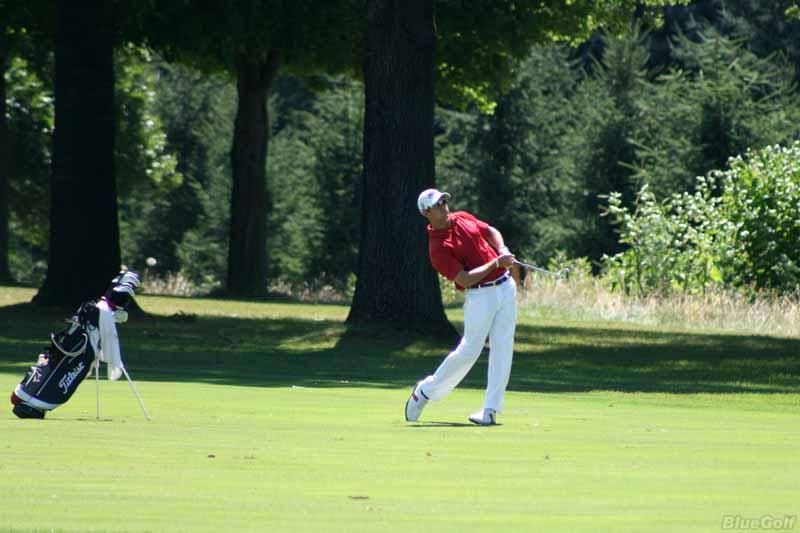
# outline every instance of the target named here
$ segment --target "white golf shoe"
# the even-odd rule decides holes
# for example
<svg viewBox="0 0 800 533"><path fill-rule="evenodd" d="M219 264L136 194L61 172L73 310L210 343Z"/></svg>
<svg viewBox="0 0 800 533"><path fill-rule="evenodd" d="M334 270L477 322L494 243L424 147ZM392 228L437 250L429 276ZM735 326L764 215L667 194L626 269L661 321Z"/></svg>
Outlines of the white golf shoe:
<svg viewBox="0 0 800 533"><path fill-rule="evenodd" d="M496 411L493 409L486 408L476 412L469 416L469 421L475 424L485 426L492 425L496 425Z"/></svg>
<svg viewBox="0 0 800 533"><path fill-rule="evenodd" d="M405 415L406 421L411 422L418 420L424 408L428 401L428 399L422 391L418 383L414 388L405 406Z"/></svg>

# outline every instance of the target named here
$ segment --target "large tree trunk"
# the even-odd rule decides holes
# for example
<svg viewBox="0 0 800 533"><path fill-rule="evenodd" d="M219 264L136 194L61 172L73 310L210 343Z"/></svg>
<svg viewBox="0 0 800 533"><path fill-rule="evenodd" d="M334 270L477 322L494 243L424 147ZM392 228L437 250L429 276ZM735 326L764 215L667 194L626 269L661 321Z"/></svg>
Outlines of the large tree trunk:
<svg viewBox="0 0 800 533"><path fill-rule="evenodd" d="M120 266L119 226L113 157L115 128L113 99L114 91L112 9L112 0L86 0L79 2L57 1L57 19L55 62L55 121L53 159L50 193L50 226L47 276L43 286L35 298L36 302L48 305L73 305L101 295Z"/></svg>
<svg viewBox="0 0 800 533"><path fill-rule="evenodd" d="M365 94L364 156L362 230L356 288L348 320L349 324L372 323L450 336L455 333L445 315L436 274L430 264L427 249L426 221L417 210L416 199L421 191L434 185L433 119L434 107L434 67L435 37L433 3L428 0L369 0L368 5L368 24L364 72Z"/></svg>
<svg viewBox="0 0 800 533"><path fill-rule="evenodd" d="M266 183L266 163L269 134L269 122L267 100L271 85L277 73L279 64L278 51L272 50L263 62L244 55L237 63L237 81L238 103L231 156L233 178L227 284L228 294L239 296L257 296L266 294L267 284L267 265L266 224L269 205Z"/></svg>
<svg viewBox="0 0 800 533"><path fill-rule="evenodd" d="M4 76L8 63L8 44L5 25L0 24L0 283L9 283L13 282L9 266L9 172L10 166L9 161L10 153L8 149L9 140L6 113L6 86Z"/></svg>

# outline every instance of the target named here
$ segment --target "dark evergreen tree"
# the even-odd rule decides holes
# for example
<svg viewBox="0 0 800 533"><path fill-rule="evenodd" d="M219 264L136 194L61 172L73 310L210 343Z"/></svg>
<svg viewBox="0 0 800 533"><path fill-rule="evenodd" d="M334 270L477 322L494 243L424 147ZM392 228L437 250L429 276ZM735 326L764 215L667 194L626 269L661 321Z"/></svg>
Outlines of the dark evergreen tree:
<svg viewBox="0 0 800 533"><path fill-rule="evenodd" d="M570 61L568 47L549 45L534 48L529 57L514 70L511 88L498 98L495 113L481 116L470 129L469 160L477 162L474 172L478 183L474 211L484 219L496 221L511 249L528 260L544 263L558 251L570 249L575 239L573 193L577 185L570 157L579 152L583 147L571 147L569 133L582 124L584 110L575 110L575 92L581 80L581 71ZM502 197L493 190L496 182L505 193Z"/></svg>
<svg viewBox="0 0 800 533"><path fill-rule="evenodd" d="M648 52L642 36L635 32L617 39L609 39L601 62L596 63L596 79L591 86L597 93L605 95L605 100L596 107L585 135L584 157L579 164L579 175L583 177L583 205L581 209L585 232L582 240L578 245L578 255L587 257L594 262L598 262L604 254L612 255L621 250L615 229L608 218L600 216L604 210L605 197L612 192L622 193L624 205L632 205L637 188L633 178L636 150L631 141L637 126L638 118L637 101L647 77Z"/></svg>

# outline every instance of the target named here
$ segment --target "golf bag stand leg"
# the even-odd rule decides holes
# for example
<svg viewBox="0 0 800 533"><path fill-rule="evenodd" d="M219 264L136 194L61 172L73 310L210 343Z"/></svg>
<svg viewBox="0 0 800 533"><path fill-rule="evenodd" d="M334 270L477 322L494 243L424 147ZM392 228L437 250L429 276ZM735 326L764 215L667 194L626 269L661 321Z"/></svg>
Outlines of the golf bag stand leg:
<svg viewBox="0 0 800 533"><path fill-rule="evenodd" d="M138 393L132 380L124 366L123 365L122 371L129 383L133 392L137 399L139 403L144 415L146 420L150 421L151 419L139 394Z"/></svg>
<svg viewBox="0 0 800 533"><path fill-rule="evenodd" d="M95 354L95 372L96 394L96 419L99 420L100 418L100 391L99 374L100 362L99 357Z"/></svg>

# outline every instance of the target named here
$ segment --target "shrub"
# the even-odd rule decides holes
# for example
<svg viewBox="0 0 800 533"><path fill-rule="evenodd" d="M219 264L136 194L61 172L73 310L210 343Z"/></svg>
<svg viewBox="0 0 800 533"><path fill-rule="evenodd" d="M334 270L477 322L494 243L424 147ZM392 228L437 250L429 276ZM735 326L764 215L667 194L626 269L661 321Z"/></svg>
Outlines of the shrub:
<svg viewBox="0 0 800 533"><path fill-rule="evenodd" d="M700 177L695 193L674 194L660 203L646 185L638 194L634 212L630 212L622 203L621 194L615 193L610 194L607 213L619 227L621 243L627 246L626 250L613 256L603 256L605 275L611 283L625 291L646 295L654 293L667 294L673 292L704 292L708 287L726 284L723 266L736 254L735 227L721 215L721 199L714 195L715 180Z"/></svg>
<svg viewBox="0 0 800 533"><path fill-rule="evenodd" d="M695 193L674 194L660 203L646 186L641 189L633 212L624 206L619 192L610 194L607 214L619 228L620 242L628 247L624 252L603 258L606 276L613 284L628 292L634 291L640 294L683 292L703 292L712 287L751 287L789 292L800 287L800 141L789 147L772 146L731 159L729 170L711 172L708 177L698 177Z"/></svg>
<svg viewBox="0 0 800 533"><path fill-rule="evenodd" d="M732 158L729 171L715 173L715 177L720 180L723 189L722 206L728 217L737 226L737 239L741 242L742 252L736 259L736 279L739 284L752 283L759 287L788 291L798 288L800 284L800 141L788 147L771 146L754 153L749 152L745 157Z"/></svg>

